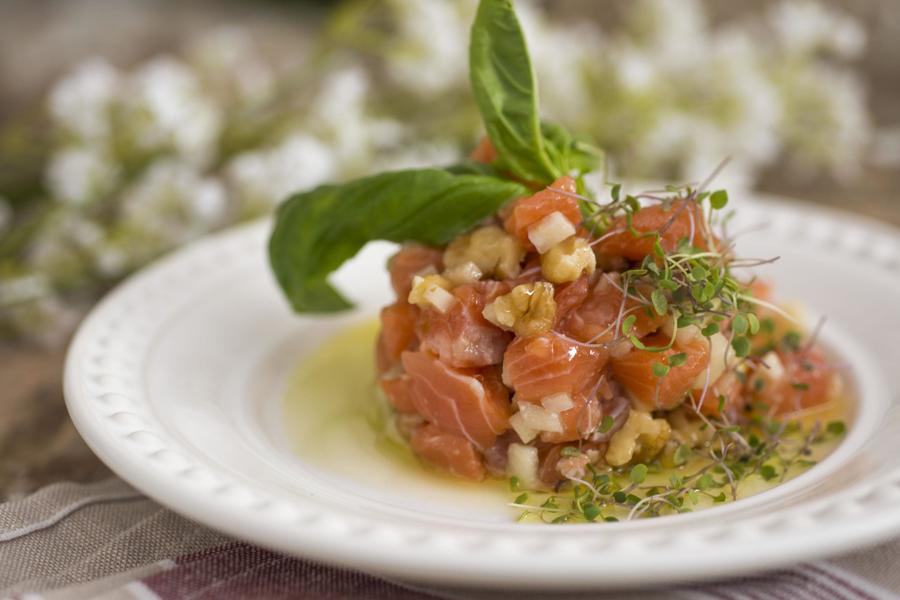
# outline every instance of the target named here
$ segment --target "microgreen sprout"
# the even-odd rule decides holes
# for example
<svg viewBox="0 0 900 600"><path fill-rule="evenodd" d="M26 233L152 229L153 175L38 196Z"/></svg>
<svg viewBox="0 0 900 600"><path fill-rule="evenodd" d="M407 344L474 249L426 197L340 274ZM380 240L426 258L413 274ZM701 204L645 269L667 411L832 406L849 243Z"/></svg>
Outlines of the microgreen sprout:
<svg viewBox="0 0 900 600"><path fill-rule="evenodd" d="M734 256L734 242L726 236L728 193L722 189L706 190L724 163L700 185L674 186L629 195L619 183L609 184L609 202L578 195L591 244L602 256L605 243L625 235L647 246L647 254L642 260L630 262L616 274L601 275L623 295L615 323L589 344L605 346L624 340L637 349L659 354L651 366L658 392L666 376L689 363L689 349L680 341L679 331L689 330L691 340L699 334L709 345L726 343L731 352L724 352L725 369L733 374L752 397L736 408L711 378L712 360L708 361L699 396L689 396L682 409L703 440L670 439L665 449L652 460L619 467L587 465L584 475L571 475L553 492L531 492L530 501L512 504L523 511L521 518L536 518L548 523L613 521L686 512L738 498L750 481L781 482L813 464L813 447L846 434L843 421L806 427L795 421L783 421L773 417L769 405L758 401L767 381L754 373L765 367L762 358L768 350L804 351L803 339L794 328L775 337L780 330L776 319L796 324L792 316L750 291L750 282L734 277L731 268L760 266L776 259L740 259ZM652 343L641 340L638 324L640 315L668 320L667 335ZM665 221L650 231L637 213L648 204L663 212ZM617 422L606 414L593 432L607 439ZM581 445L561 448L561 457L581 456ZM796 382L792 389L807 390L809 384ZM714 236L714 223L720 223L722 232Z"/></svg>

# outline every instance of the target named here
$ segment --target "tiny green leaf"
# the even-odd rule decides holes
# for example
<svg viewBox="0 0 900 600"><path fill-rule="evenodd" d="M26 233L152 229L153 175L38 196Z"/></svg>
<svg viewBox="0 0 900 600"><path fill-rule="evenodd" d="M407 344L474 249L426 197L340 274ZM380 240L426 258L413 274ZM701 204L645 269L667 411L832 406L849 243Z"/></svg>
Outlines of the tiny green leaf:
<svg viewBox="0 0 900 600"><path fill-rule="evenodd" d="M673 461L676 466L684 465L687 461L692 451L690 447L685 444L683 444L678 447L674 453L673 457Z"/></svg>
<svg viewBox="0 0 900 600"><path fill-rule="evenodd" d="M670 370L668 366L659 362L657 362L652 364L652 371L655 376L660 378L666 376Z"/></svg>
<svg viewBox="0 0 900 600"><path fill-rule="evenodd" d="M654 254L660 258L662 258L665 256L665 252L662 246L658 237L654 242L653 246L653 250Z"/></svg>
<svg viewBox="0 0 900 600"><path fill-rule="evenodd" d="M710 337L714 335L719 332L719 325L715 323L710 323L704 327L701 331L702 335L706 337Z"/></svg>
<svg viewBox="0 0 900 600"><path fill-rule="evenodd" d="M584 517L589 521L593 521L601 515L601 510L596 504L592 503L584 504L583 511Z"/></svg>
<svg viewBox="0 0 900 600"><path fill-rule="evenodd" d="M613 426L615 422L613 418L609 415L605 415L601 421L600 426L599 424L598 431L601 433L605 433L609 431Z"/></svg>
<svg viewBox="0 0 900 600"><path fill-rule="evenodd" d="M842 435L845 433L846 429L845 423L842 421L832 421L827 424L826 429L827 432L833 435Z"/></svg>
<svg viewBox="0 0 900 600"><path fill-rule="evenodd" d="M713 209L720 210L726 206L728 202L728 194L726 190L716 190L709 196L710 200L710 205Z"/></svg>
<svg viewBox="0 0 900 600"><path fill-rule="evenodd" d="M801 348L802 339L799 333L794 331L788 331L784 336L782 340L783 345L788 349L792 351L797 351Z"/></svg>
<svg viewBox="0 0 900 600"><path fill-rule="evenodd" d="M668 303L664 292L660 289L655 289L651 294L651 302L655 311L658 315L663 316L668 312Z"/></svg>
<svg viewBox="0 0 900 600"><path fill-rule="evenodd" d="M755 335L759 332L760 328L760 322L757 316L753 313L748 313L747 318L749 325L749 331L751 335Z"/></svg>
<svg viewBox="0 0 900 600"><path fill-rule="evenodd" d="M751 346L749 341L746 337L738 336L733 339L731 343L733 349L738 357L744 357L748 355L750 351Z"/></svg>
<svg viewBox="0 0 900 600"><path fill-rule="evenodd" d="M748 330L749 326L748 320L744 315L740 314L736 314L732 319L731 328L734 333L741 336L745 335Z"/></svg>
<svg viewBox="0 0 900 600"><path fill-rule="evenodd" d="M697 489L702 491L707 489L715 485L715 481L711 474L706 473L697 479L696 484Z"/></svg>
<svg viewBox="0 0 900 600"><path fill-rule="evenodd" d="M642 463L639 463L632 468L629 474L629 478L631 482L635 484L639 484L643 482L646 478L648 470L646 465Z"/></svg>
<svg viewBox="0 0 900 600"><path fill-rule="evenodd" d="M671 355L668 359L668 363L670 367L676 367L681 366L685 364L687 360L687 354L682 352Z"/></svg>
<svg viewBox="0 0 900 600"><path fill-rule="evenodd" d="M616 183L612 186L611 191L611 196L613 200L617 202L619 200L621 189L621 184Z"/></svg>
<svg viewBox="0 0 900 600"><path fill-rule="evenodd" d="M771 480L778 476L778 472L774 466L767 464L760 466L760 475L767 481Z"/></svg>

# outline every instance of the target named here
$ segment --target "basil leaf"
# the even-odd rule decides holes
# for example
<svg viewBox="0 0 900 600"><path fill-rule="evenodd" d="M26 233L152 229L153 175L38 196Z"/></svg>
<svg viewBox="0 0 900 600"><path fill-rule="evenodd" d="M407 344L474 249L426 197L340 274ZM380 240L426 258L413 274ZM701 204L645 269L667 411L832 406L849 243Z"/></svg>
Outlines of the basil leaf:
<svg viewBox="0 0 900 600"><path fill-rule="evenodd" d="M327 277L371 240L385 240L397 242L414 241L430 245L444 244L492 214L508 201L529 193L525 187L517 183L481 175L455 175L441 169L420 169L385 173L360 179L341 185L326 185L291 197L278 208L274 229L269 242L269 257L275 276L296 312L331 312L351 308L351 304L328 283Z"/></svg>
<svg viewBox="0 0 900 600"><path fill-rule="evenodd" d="M581 174L599 169L603 159L602 151L585 142L574 137L564 128L557 124L545 121L541 123L541 128L548 154L553 162L559 166L561 172L568 173L575 171Z"/></svg>
<svg viewBox="0 0 900 600"><path fill-rule="evenodd" d="M547 185L564 173L551 159L546 150L538 112L538 97L535 74L529 56L524 36L510 0L481 0L471 32L469 60L471 86L489 137L499 154L498 167L523 180Z"/></svg>

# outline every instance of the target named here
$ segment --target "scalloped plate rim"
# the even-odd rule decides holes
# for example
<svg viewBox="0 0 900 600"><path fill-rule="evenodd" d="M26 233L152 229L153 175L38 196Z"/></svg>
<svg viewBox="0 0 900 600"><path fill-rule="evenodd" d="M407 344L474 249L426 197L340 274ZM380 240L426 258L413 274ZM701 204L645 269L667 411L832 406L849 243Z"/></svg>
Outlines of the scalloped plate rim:
<svg viewBox="0 0 900 600"><path fill-rule="evenodd" d="M192 492L187 493L176 475L155 470L137 462L127 452L117 452L122 441L100 424L85 399L85 388L80 362L76 359L89 341L95 325L105 319L108 308L123 301L129 291L156 277L171 265L190 256L200 246L213 247L218 243L269 226L257 222L235 228L204 238L162 259L127 280L100 302L82 324L70 347L66 363L64 384L67 406L77 429L94 452L122 478L162 504L180 513L234 535L278 550L405 579L445 584L494 587L527 587L536 585L554 589L606 586L618 587L704 579L740 574L784 565L799 554L806 560L834 554L834 547L846 549L880 540L900 532L900 509L849 526L840 524L816 530L812 536L789 539L780 547L746 557L719 555L718 562L698 565L695 560L691 571L683 571L684 559L658 563L651 569L643 568L639 578L632 573L614 574L607 568L601 581L595 573L568 573L565 581L549 578L547 572L519 571L511 582L508 566L492 573L476 567L483 557L466 560L466 553L456 553L450 562L445 555L433 557L424 556L402 542L376 552L354 541L352 532L338 539L323 540L316 531L305 531L302 526L285 527L286 522L265 518L243 521L235 516L241 511L232 506L218 505L207 496ZM879 222L829 209L814 211L819 218L849 222L855 227L897 239L898 231ZM879 485L873 480L866 491L858 491L857 495L869 493ZM797 210L796 204L771 210ZM885 480L895 477L900 469L896 468Z"/></svg>

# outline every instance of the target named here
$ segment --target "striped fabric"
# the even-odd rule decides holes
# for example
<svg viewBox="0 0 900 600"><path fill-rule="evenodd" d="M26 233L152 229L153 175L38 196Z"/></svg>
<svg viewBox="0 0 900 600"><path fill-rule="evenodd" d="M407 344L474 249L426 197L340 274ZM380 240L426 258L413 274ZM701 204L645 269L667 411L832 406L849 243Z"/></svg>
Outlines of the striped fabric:
<svg viewBox="0 0 900 600"><path fill-rule="evenodd" d="M225 538L154 504L117 479L87 486L64 484L48 487L27 499L0 505L0 587L6 587L0 598L31 600L93 599L114 600L229 600L238 598L341 600L345 599L390 600L541 598L542 594L424 589L370 575L302 560ZM794 568L723 582L626 593L574 593L564 598L639 600L661 598L684 600L879 600L900 598L893 590L900 590L900 541L835 561L801 565Z"/></svg>

